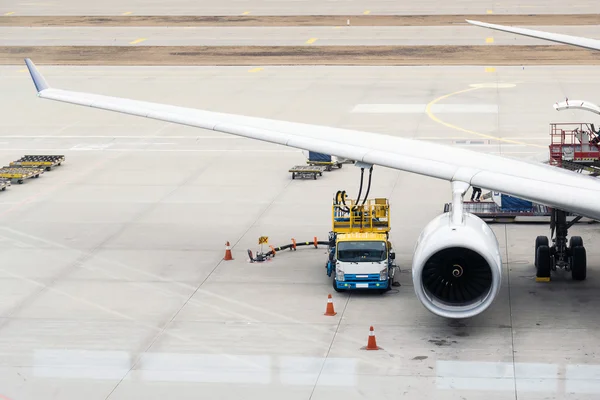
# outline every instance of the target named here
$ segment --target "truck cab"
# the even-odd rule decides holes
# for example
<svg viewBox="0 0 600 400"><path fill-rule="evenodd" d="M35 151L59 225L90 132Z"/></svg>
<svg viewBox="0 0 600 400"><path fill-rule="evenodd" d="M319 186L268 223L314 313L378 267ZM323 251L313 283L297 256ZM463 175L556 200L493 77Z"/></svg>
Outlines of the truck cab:
<svg viewBox="0 0 600 400"><path fill-rule="evenodd" d="M327 265L328 275L332 276L333 287L337 292L356 289L370 289L382 292L388 291L391 287L395 270L394 260L395 256L389 238L389 204L387 199L380 199L368 200L361 204L351 200L342 201L336 196L333 208L333 229L330 233L329 244L329 260Z"/></svg>

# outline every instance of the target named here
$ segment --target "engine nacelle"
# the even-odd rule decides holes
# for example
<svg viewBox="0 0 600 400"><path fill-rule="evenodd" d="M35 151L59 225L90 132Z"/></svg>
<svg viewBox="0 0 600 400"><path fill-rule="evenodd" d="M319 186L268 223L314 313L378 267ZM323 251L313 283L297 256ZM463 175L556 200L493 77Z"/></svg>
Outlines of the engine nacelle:
<svg viewBox="0 0 600 400"><path fill-rule="evenodd" d="M502 276L502 263L497 238L487 224L478 217L468 213L464 213L464 223L460 225L452 224L451 213L444 213L433 220L424 228L417 242L413 258L412 273L415 293L424 306L433 313L446 318L459 319L472 317L486 310L491 304L499 292Z"/></svg>

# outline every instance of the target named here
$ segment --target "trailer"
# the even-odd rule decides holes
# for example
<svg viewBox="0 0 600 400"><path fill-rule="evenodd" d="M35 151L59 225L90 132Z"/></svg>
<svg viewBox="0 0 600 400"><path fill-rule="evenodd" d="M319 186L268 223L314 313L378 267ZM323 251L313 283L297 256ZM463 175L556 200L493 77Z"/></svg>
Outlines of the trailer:
<svg viewBox="0 0 600 400"><path fill-rule="evenodd" d="M292 174L292 179L296 179L296 177L317 179L317 176L322 176L323 172L326 168L322 166L309 166L299 165L291 168L289 170Z"/></svg>
<svg viewBox="0 0 600 400"><path fill-rule="evenodd" d="M508 223L512 222L541 223L549 223L551 218L552 211L549 207L529 201L521 199L498 192L489 192L481 198L486 198L492 200L479 202L469 201L462 202L464 211L475 215L489 223ZM446 203L444 206L444 212L450 212L452 208L452 203ZM575 220L578 216L568 213L567 218L568 223ZM582 218L576 222L586 222L591 223L593 220Z"/></svg>
<svg viewBox="0 0 600 400"><path fill-rule="evenodd" d="M307 164L313 166L323 166L327 171L331 171L334 166L341 169L344 163L348 163L350 161L346 160L342 161L343 160L334 159L331 155L309 151L308 154Z"/></svg>
<svg viewBox="0 0 600 400"><path fill-rule="evenodd" d="M16 181L20 184L24 183L24 180L32 178L39 178L40 175L44 173L44 169L42 169L31 167L17 167L5 166L0 169L0 178L17 180Z"/></svg>
<svg viewBox="0 0 600 400"><path fill-rule="evenodd" d="M60 166L65 160L65 155L26 155L18 160L11 162L10 166L16 167L18 166L25 167L42 168L47 171L51 171L53 167Z"/></svg>
<svg viewBox="0 0 600 400"><path fill-rule="evenodd" d="M0 179L0 191L4 191L9 187L11 186L11 181L8 179Z"/></svg>

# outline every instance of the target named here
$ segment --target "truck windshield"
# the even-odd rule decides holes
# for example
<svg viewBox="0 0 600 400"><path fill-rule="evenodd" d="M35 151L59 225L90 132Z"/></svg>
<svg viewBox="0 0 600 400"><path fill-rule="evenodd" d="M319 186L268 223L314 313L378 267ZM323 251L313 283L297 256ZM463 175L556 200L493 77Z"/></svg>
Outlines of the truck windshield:
<svg viewBox="0 0 600 400"><path fill-rule="evenodd" d="M338 260L342 262L378 262L386 259L386 243L382 241L358 241L354 242L338 242Z"/></svg>

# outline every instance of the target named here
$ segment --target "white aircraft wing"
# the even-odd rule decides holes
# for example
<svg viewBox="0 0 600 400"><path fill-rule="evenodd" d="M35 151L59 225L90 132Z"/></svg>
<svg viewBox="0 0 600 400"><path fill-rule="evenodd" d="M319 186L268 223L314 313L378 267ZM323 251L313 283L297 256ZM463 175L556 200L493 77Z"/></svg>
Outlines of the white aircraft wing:
<svg viewBox="0 0 600 400"><path fill-rule="evenodd" d="M529 29L512 27L469 20L465 21L471 24L482 27L516 34L550 41L565 44L572 45L593 50L600 50L600 40L579 37L568 35L552 33Z"/></svg>
<svg viewBox="0 0 600 400"><path fill-rule="evenodd" d="M595 113L600 115L600 107L593 103L587 101L579 100L567 100L563 102L558 102L553 106L557 111L561 111L569 109L576 109L583 110Z"/></svg>
<svg viewBox="0 0 600 400"><path fill-rule="evenodd" d="M228 114L114 97L51 88L31 60L25 59L26 63L38 93L38 97L69 103L211 130L305 150L328 154L369 164L382 166L450 181L463 181L475 186L497 191L595 219L600 219L600 180L554 167L471 151L465 149L374 133Z"/></svg>

